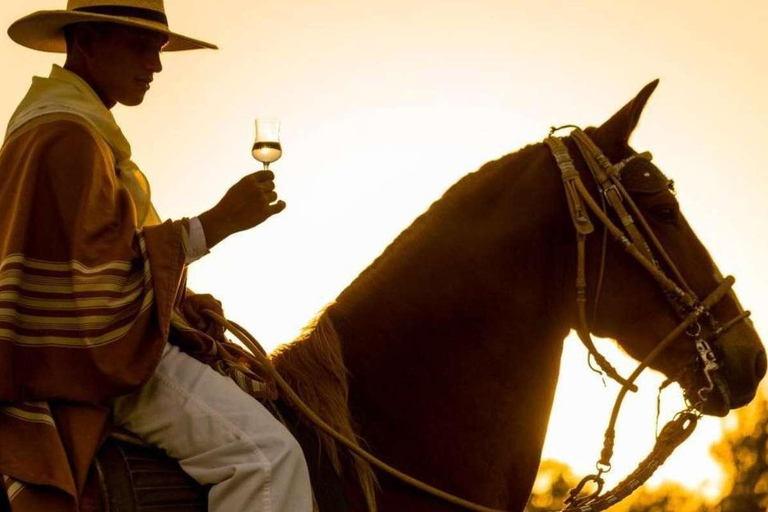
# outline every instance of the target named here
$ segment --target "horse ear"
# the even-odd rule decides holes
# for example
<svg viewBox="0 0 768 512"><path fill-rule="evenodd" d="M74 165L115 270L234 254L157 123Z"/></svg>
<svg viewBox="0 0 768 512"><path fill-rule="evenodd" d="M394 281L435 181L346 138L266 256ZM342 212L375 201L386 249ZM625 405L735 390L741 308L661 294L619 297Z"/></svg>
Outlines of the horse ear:
<svg viewBox="0 0 768 512"><path fill-rule="evenodd" d="M626 105L607 121L596 131L596 142L606 150L610 147L615 148L625 148L632 133L635 129L639 121L639 119L649 98L659 84L659 80L657 79L644 87L635 98Z"/></svg>

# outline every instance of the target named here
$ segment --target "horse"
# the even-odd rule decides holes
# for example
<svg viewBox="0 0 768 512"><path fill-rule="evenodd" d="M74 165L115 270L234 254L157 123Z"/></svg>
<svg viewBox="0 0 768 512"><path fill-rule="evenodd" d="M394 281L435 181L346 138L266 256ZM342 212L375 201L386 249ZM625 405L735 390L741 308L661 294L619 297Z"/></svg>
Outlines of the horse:
<svg viewBox="0 0 768 512"><path fill-rule="evenodd" d="M537 143L490 162L458 181L406 230L323 311L298 340L279 349L272 357L277 370L324 420L387 463L438 488L495 510L523 511L536 477L558 377L564 338L580 324L576 296L578 240L558 166L546 144ZM628 354L641 362L679 322L679 315L655 280L618 244L593 235L586 240L586 302L591 312L589 330L597 336L615 339ZM295 428L311 466L324 459L325 469L311 473L321 512L378 510L382 512L444 512L459 508L402 483L339 449L330 438L314 432L293 408L280 407L288 424ZM626 165L620 180L684 279L699 297L705 297L722 284L724 278L682 214L669 179L653 164L645 160L642 165ZM717 342L723 385L698 407L707 415L722 416L751 402L766 371L766 353L752 323L747 319L732 326ZM611 162L619 162L637 155L628 142L658 81L654 81L602 125L585 131ZM705 382L697 350L689 337L682 333L650 365L678 383L692 401ZM583 182L595 198L601 195L571 135L563 138ZM745 316L736 295L730 290L711 310L722 321ZM100 510L125 511L103 492ZM196 505L176 510L205 510L203 489L198 489ZM100 454L101 472L118 471ZM340 489L333 501L325 496L335 484ZM112 500L112 509L102 502Z"/></svg>

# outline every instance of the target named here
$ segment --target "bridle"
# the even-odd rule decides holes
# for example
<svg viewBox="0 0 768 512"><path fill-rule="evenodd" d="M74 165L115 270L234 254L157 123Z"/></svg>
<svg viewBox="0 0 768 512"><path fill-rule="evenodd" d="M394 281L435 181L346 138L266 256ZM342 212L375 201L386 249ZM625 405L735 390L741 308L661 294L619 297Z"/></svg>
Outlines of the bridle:
<svg viewBox="0 0 768 512"><path fill-rule="evenodd" d="M719 324L711 312L712 307L728 294L735 281L732 276L725 278L705 300L699 300L661 244L641 212L621 182L621 171L632 161L639 158L651 161L650 153L635 154L615 164L611 162L585 132L578 127L572 125L552 129L546 141L559 167L577 240L576 300L578 314L577 335L603 371L621 385L605 435L604 446L596 466L597 473L586 477L569 494L564 512L587 512L600 511L616 504L642 485L668 457L693 431L712 392L716 387L728 407L731 403L728 387L720 372L724 366L712 349L722 335L751 314L746 310L724 324ZM628 378L621 377L615 369L597 350L592 340L587 315L586 240L595 230L589 211L598 218L606 230L657 282L681 321L646 357ZM628 391L637 391L635 380L665 349L685 332L693 340L707 385L697 391L698 402L691 403L663 428L652 452L631 475L611 491L601 495L604 482L602 475L610 471L615 437L615 426L623 400ZM573 128L571 136L591 172L602 198L603 208L596 202L584 184L563 140L552 135L563 128ZM605 271L606 240L605 236L595 301L595 314ZM597 491L586 497L577 497L590 481L597 486ZM624 229L619 228L611 219L605 208L606 203L613 209ZM660 256L671 273L671 279L664 271L654 254ZM703 335L702 320L707 320L709 334Z"/></svg>
<svg viewBox="0 0 768 512"><path fill-rule="evenodd" d="M612 412L596 474L585 477L571 493L562 512L595 512L604 510L623 500L648 480L656 470L693 431L711 392L717 388L725 401L729 403L728 387L721 375L722 365L712 348L723 334L750 315L745 311L721 326L709 311L729 292L735 281L731 276L725 278L709 296L700 301L686 283L621 182L620 173L625 166L636 158L650 159L650 153L636 154L614 165L579 127L569 126L574 129L572 136L598 185L602 198L614 209L626 231L616 226L607 213L593 198L585 186L563 141L551 135L565 127L553 129L546 141L560 169L570 212L577 236L577 263L576 296L578 312L578 335L604 372L622 385ZM587 317L586 239L595 230L588 211L596 216L615 240L647 270L664 291L682 321L646 357L629 377L624 379L597 350L592 342ZM669 345L685 333L693 339L707 384L698 391L698 402L691 403L661 430L653 450L626 479L611 491L601 494L604 484L602 475L609 471L615 436L615 426L623 399L628 391L636 391L635 380ZM203 312L228 329L251 351L252 357L245 357L252 368L260 368L266 377L266 387L279 390L282 398L295 407L320 430L348 449L354 456L362 458L376 468L411 486L464 509L482 512L501 512L463 499L440 490L391 467L336 431L307 406L277 371L264 350L253 336L240 326L211 311ZM675 281L665 274L645 238L635 223L636 218L656 250L672 273ZM579 495L588 483L594 483L598 489L592 494L581 499ZM601 288L606 250L605 241L597 288ZM705 336L700 322L703 318L707 320L709 333ZM625 204L629 206L634 216L627 211Z"/></svg>

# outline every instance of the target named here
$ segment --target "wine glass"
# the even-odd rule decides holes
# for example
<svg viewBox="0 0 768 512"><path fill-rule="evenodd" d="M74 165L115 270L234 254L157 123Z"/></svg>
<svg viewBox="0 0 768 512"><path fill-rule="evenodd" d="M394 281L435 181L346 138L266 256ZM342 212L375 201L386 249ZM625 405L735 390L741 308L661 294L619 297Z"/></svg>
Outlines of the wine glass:
<svg viewBox="0 0 768 512"><path fill-rule="evenodd" d="M255 141L252 150L253 157L264 164L264 170L269 170L269 164L278 160L282 155L282 149L280 139L280 121L275 119L265 119L259 118L255 120L256 126L256 130Z"/></svg>

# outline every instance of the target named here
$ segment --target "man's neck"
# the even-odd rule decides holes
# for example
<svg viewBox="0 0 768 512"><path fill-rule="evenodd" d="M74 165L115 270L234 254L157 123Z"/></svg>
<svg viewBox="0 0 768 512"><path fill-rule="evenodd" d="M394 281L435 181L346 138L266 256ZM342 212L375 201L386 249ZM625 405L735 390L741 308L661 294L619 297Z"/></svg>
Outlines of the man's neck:
<svg viewBox="0 0 768 512"><path fill-rule="evenodd" d="M116 102L107 98L106 97L98 86L95 80L93 80L85 67L80 65L76 61L72 61L68 59L64 65L63 68L77 75L89 85L96 93L104 105L109 109L111 109L115 106Z"/></svg>

